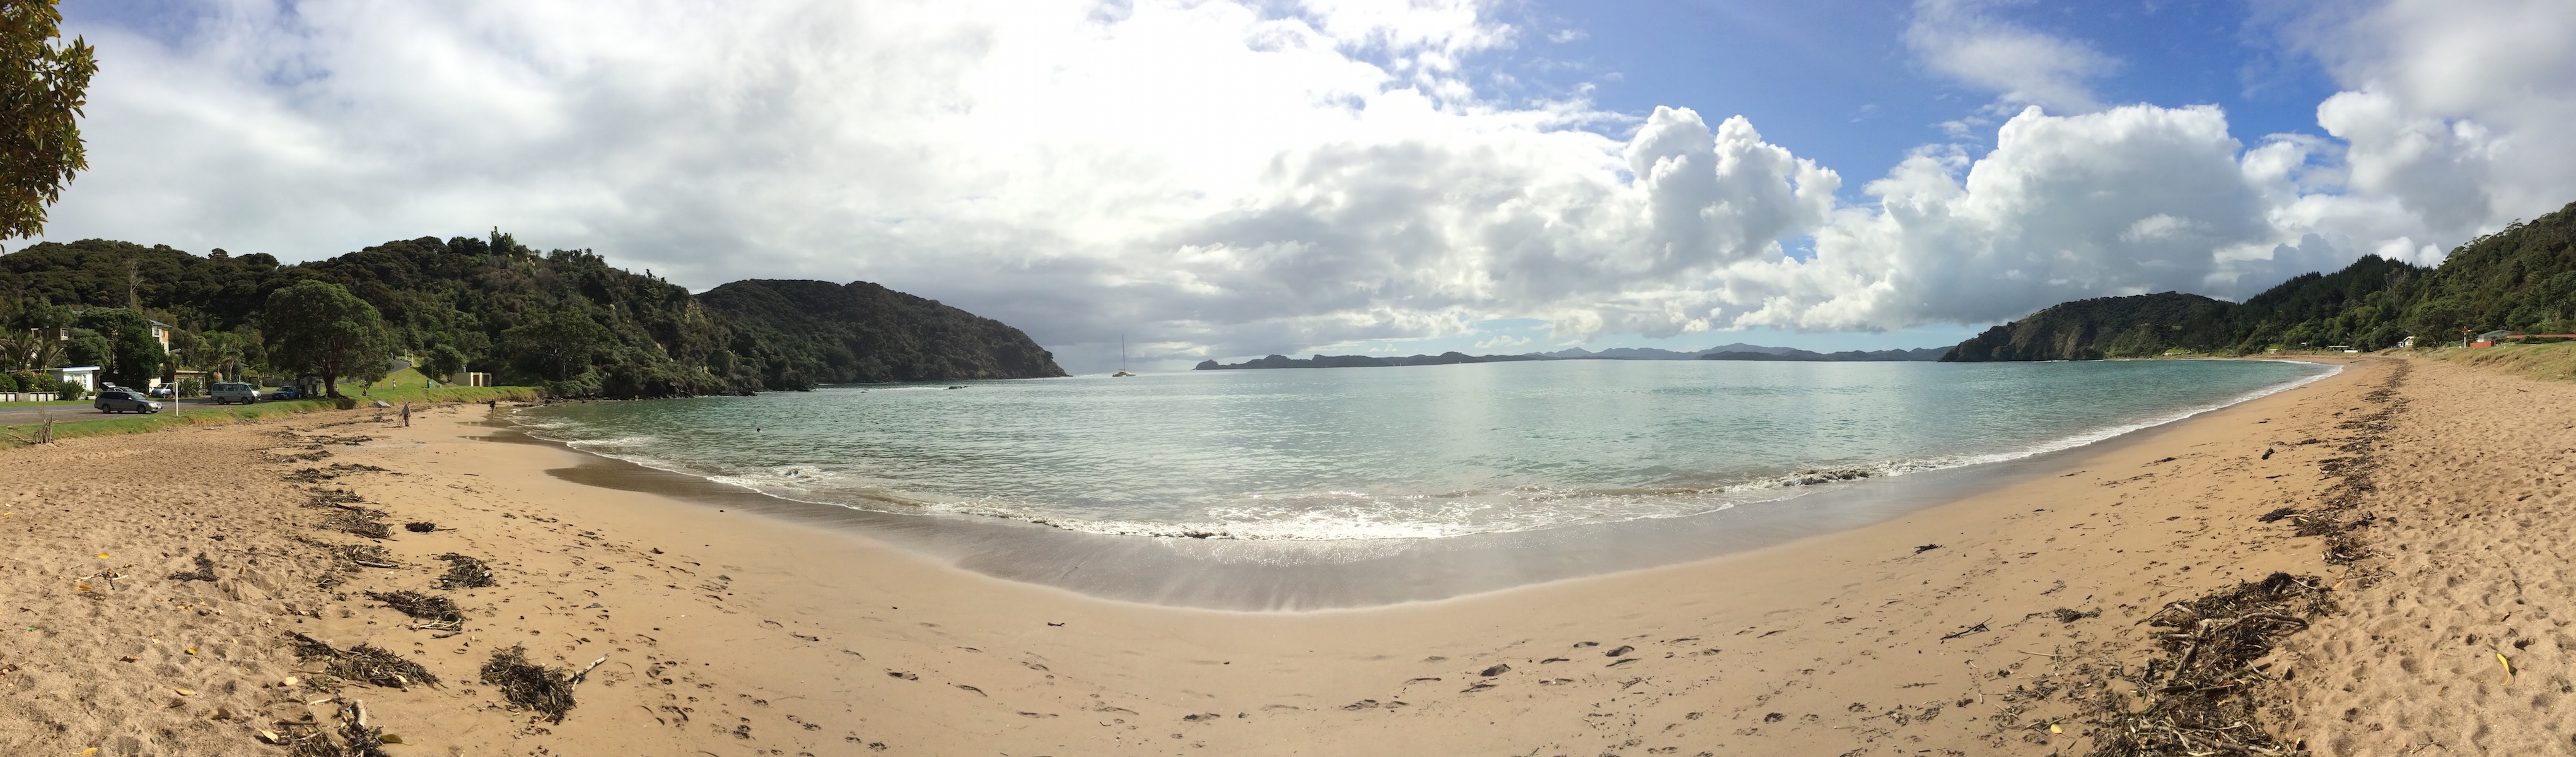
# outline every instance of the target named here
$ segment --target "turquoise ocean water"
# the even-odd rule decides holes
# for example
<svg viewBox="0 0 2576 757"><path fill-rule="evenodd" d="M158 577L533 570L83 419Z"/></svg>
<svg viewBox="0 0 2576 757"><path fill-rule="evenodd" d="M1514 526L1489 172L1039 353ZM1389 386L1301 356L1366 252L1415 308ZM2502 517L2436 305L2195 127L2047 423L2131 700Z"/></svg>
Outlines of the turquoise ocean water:
<svg viewBox="0 0 2576 757"><path fill-rule="evenodd" d="M1090 533L1266 540L1417 539L1691 515L1829 489L1852 475L1887 476L2009 459L2088 443L2330 375L2331 366L2269 361L2142 361L1994 364L1665 361L1566 361L1382 368L1219 371L937 385L850 386L742 397L570 404L524 410L514 419L534 433L592 452L815 504L937 516L1025 520Z"/></svg>

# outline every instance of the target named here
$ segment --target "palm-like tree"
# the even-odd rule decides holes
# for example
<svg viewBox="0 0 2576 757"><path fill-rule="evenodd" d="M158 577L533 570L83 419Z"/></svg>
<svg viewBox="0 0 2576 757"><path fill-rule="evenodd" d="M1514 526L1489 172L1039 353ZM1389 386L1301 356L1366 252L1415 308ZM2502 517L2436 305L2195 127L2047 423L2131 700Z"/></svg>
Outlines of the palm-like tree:
<svg viewBox="0 0 2576 757"><path fill-rule="evenodd" d="M243 360L243 341L240 335L228 332L205 332L193 335L191 348L183 352L185 363L194 369L209 373L213 380L238 380L239 367Z"/></svg>
<svg viewBox="0 0 2576 757"><path fill-rule="evenodd" d="M0 328L5 328L5 334L0 334L0 367L12 371L34 371L49 368L60 355L64 345L60 337L60 329L68 327L72 317L68 309L53 306L40 299L32 302L14 299L6 303L0 303Z"/></svg>

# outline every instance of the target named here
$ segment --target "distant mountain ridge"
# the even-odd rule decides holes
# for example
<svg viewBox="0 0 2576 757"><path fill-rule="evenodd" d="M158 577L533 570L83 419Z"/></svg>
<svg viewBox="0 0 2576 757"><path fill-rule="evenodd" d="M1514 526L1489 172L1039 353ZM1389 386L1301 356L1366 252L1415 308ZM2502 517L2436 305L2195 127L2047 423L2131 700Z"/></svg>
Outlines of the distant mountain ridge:
<svg viewBox="0 0 2576 757"><path fill-rule="evenodd" d="M1473 363L1575 360L1714 360L1850 362L1935 361L1949 349L1936 347L1910 350L1851 351L1822 353L1783 347L1770 347L1737 343L1694 352L1681 352L1651 348L1618 348L1596 351L1574 348L1544 353L1475 356L1453 351L1437 355L1417 355L1402 357L1381 357L1358 355L1330 356L1318 354L1302 359L1275 355L1233 364L1222 364L1212 359L1199 363L1194 370L1218 370L1355 367L1384 367Z"/></svg>
<svg viewBox="0 0 2576 757"><path fill-rule="evenodd" d="M1805 351L1784 347L1771 347L1739 343L1733 343L1695 351L1675 351L1652 348L1619 347L1596 352L1577 347L1546 353L1528 353L1542 357L1560 359L1672 360L1694 360L1711 353L1728 352L1745 352L1769 354L1780 354Z"/></svg>
<svg viewBox="0 0 2576 757"><path fill-rule="evenodd" d="M1777 352L1724 351L1701 354L1698 359L1711 360L1843 362L1884 362L1937 361L1952 348L1931 347L1911 350L1846 351L1823 353L1781 347Z"/></svg>
<svg viewBox="0 0 2576 757"><path fill-rule="evenodd" d="M2237 304L2178 292L2078 300L2055 305L1963 341L1940 359L1950 362L2072 360L2154 356L2172 353L2234 355L2343 346L2368 351L2396 346L2411 335L2420 345L2458 341L2466 333L2500 329L2523 333L2576 333L2576 202L2559 210L2462 244L2433 269L2367 254L2338 272L2302 274Z"/></svg>

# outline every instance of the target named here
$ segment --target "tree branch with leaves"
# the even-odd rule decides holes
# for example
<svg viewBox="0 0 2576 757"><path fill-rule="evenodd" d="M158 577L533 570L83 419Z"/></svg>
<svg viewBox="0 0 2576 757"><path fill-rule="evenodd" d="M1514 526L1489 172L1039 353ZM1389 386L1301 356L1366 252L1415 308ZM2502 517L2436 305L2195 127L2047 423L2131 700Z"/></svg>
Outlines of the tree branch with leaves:
<svg viewBox="0 0 2576 757"><path fill-rule="evenodd" d="M93 49L77 36L67 44L57 44L61 15L52 0L0 0L0 60L7 70L0 70L0 238L37 236L47 220L46 207L58 201L61 192L77 172L88 168L78 124L91 78L98 71Z"/></svg>

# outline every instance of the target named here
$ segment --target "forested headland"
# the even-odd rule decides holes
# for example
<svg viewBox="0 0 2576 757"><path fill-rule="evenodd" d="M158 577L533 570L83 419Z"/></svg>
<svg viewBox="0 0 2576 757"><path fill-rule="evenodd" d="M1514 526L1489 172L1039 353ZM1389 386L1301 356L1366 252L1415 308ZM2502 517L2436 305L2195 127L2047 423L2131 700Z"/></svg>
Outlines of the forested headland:
<svg viewBox="0 0 2576 757"><path fill-rule="evenodd" d="M1990 329L1952 348L1943 362L2097 359L2182 354L2237 355L2343 346L2366 351L2396 346L2411 335L2423 346L2460 340L2464 334L2499 329L2531 334L2576 334L2576 202L2563 209L2460 245L2437 267L2427 268L2367 255L2336 273L2305 273L2239 303L2175 292L2071 301Z"/></svg>
<svg viewBox="0 0 2576 757"><path fill-rule="evenodd" d="M1046 352L1015 327L866 282L743 281L699 295L652 275L613 268L591 250L536 251L496 230L488 236L394 241L320 261L285 265L269 254L190 253L169 247L104 240L36 244L0 257L0 369L15 376L66 365L112 365L109 378L129 387L182 368L230 377L308 374L363 378L390 370L390 356L410 356L427 376L487 371L500 383L537 386L560 396L627 398L802 390L824 383L1019 378L1065 375ZM171 325L173 352L163 357L140 325L153 321Z"/></svg>

